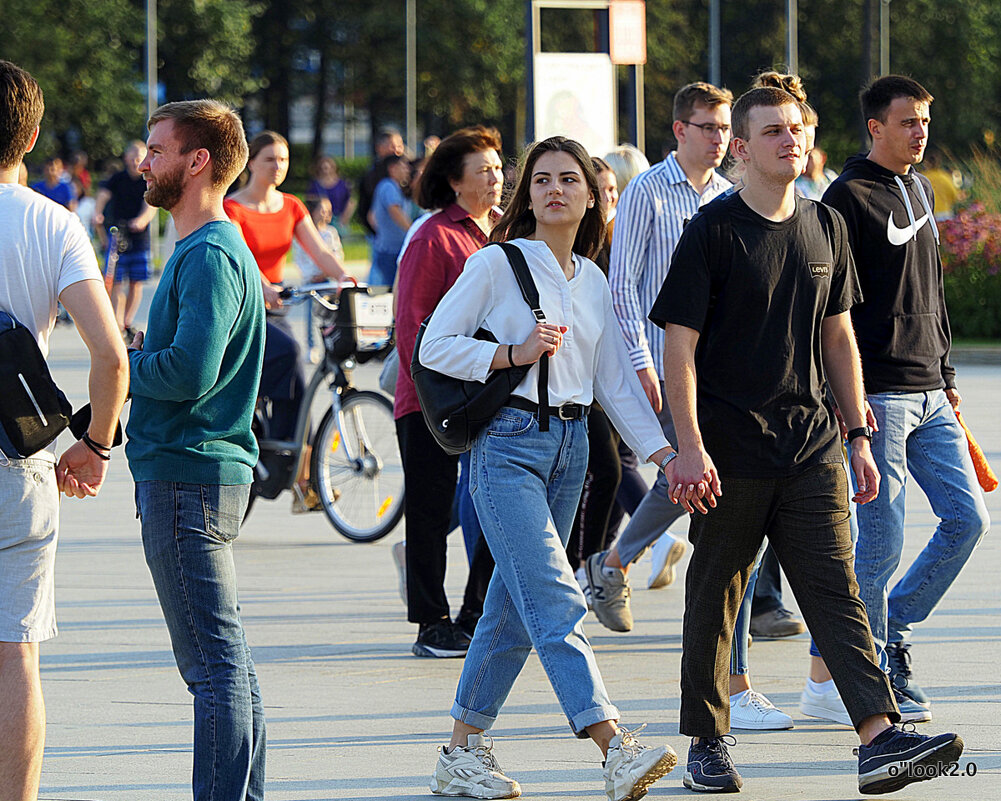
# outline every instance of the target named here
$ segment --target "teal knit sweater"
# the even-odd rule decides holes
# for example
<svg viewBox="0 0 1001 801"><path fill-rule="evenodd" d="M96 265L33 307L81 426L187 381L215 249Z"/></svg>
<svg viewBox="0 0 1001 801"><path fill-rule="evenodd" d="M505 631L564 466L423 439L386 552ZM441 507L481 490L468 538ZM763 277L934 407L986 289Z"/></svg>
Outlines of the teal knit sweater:
<svg viewBox="0 0 1001 801"><path fill-rule="evenodd" d="M153 297L142 351L130 351L132 406L128 424L126 453L134 479L227 485L250 484L259 449L250 428L260 380L264 346L265 317L259 272L255 261L234 223L219 221L209 223L177 242Z"/></svg>

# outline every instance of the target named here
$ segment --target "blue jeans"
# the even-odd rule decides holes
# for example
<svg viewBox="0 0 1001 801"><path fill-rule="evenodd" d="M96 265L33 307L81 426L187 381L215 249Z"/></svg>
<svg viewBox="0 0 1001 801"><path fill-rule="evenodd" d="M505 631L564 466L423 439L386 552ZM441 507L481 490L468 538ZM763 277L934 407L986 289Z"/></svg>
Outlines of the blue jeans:
<svg viewBox="0 0 1001 801"><path fill-rule="evenodd" d="M483 539L483 535L469 490L470 455L467 451L459 456L460 473L457 485L455 503L456 502L458 522L461 527L468 564L472 565L476 551Z"/></svg>
<svg viewBox="0 0 1001 801"><path fill-rule="evenodd" d="M471 452L470 489L482 529L496 563L480 619L466 657L451 717L483 730L492 726L533 646L575 735L586 737L585 727L607 720L618 720L619 712L609 701L582 623L588 610L565 551L582 486L588 457L586 422L551 419L549 432L540 432L536 415L505 406L475 441Z"/></svg>
<svg viewBox="0 0 1001 801"><path fill-rule="evenodd" d="M885 643L904 641L914 625L928 618L954 581L989 527L989 518L971 460L965 435L943 390L920 393L880 393L867 396L880 429L873 436L872 451L882 479L878 498L857 508L859 536L856 548L855 570L882 668L886 669ZM900 561L903 546L906 483L908 471L923 491L940 522L933 535L904 575L890 590L887 586Z"/></svg>
<svg viewBox="0 0 1001 801"><path fill-rule="evenodd" d="M145 556L168 628L178 669L194 699L194 759L192 783L194 801L259 801L264 798L266 737L264 714L256 673L241 621L232 546L248 502L249 486L200 485L165 481L138 481L135 488Z"/></svg>
<svg viewBox="0 0 1001 801"><path fill-rule="evenodd" d="M392 287L394 282L397 269L398 252L373 250L371 266L367 282L371 286L383 286Z"/></svg>

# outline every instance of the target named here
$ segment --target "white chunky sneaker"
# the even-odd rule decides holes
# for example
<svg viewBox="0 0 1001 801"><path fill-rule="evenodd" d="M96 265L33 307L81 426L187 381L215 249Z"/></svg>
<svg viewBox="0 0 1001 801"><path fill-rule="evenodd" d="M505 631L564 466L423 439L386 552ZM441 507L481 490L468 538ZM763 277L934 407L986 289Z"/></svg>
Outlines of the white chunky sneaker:
<svg viewBox="0 0 1001 801"><path fill-rule="evenodd" d="M446 753L444 748L439 748L439 757L430 784L431 792L438 795L484 799L506 799L519 797L522 793L519 784L505 775L492 753L492 738L483 734L469 734L466 747L456 746L450 753Z"/></svg>
<svg viewBox="0 0 1001 801"><path fill-rule="evenodd" d="M657 589L668 586L674 582L676 575L675 566L684 555L687 549L685 542L676 538L669 532L665 532L653 545L651 551L651 572L647 584L647 589Z"/></svg>
<svg viewBox="0 0 1001 801"><path fill-rule="evenodd" d="M730 696L730 724L732 729L769 730L783 730L793 728L793 721L791 717L777 708L762 694L751 688L741 693Z"/></svg>
<svg viewBox="0 0 1001 801"><path fill-rule="evenodd" d="M824 691L817 691L813 689L808 681L802 692L799 707L800 712L805 715L830 721L849 726L853 725L850 717L837 689L831 684L831 689Z"/></svg>
<svg viewBox="0 0 1001 801"><path fill-rule="evenodd" d="M606 783L606 791L609 801L633 801L646 795L649 786L672 770L677 763L677 755L669 745L647 746L640 744L635 735L644 728L646 724L633 731L620 729L618 734L611 740L604 765L604 775Z"/></svg>

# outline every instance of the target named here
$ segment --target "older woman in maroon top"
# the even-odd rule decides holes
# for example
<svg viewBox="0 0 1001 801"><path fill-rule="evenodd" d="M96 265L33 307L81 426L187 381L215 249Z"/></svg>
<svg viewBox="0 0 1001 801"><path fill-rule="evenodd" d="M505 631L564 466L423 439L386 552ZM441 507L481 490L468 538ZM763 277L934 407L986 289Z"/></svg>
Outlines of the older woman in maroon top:
<svg viewBox="0 0 1001 801"><path fill-rule="evenodd" d="M482 596L494 567L487 547L477 548L471 562L465 602L457 620L452 622L444 586L447 535L450 530L457 475L458 457L447 455L434 440L423 418L409 371L417 331L422 321L432 312L463 270L466 258L486 244L503 184L503 166L499 155L501 144L497 130L478 126L459 130L441 142L427 163L420 187L419 206L437 210L414 234L400 261L397 292L396 338L401 368L397 380L394 414L405 472L406 566L408 619L420 627L413 651L416 656L441 657L464 656L482 606Z"/></svg>

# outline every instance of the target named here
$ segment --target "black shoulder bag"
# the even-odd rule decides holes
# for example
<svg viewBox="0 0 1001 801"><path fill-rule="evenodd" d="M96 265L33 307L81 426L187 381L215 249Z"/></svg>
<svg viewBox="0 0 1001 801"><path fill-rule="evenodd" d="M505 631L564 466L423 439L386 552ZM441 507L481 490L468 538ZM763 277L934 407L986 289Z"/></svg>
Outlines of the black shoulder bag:
<svg viewBox="0 0 1001 801"><path fill-rule="evenodd" d="M469 450L475 437L507 401L515 388L520 384L531 368L530 364L494 370L485 383L458 379L427 368L420 361L421 345L431 314L420 326L416 339L411 366L411 373L425 422L442 449L454 456ZM544 322L546 318L540 306L539 294L521 250L511 243L500 243L508 258L523 296L538 322ZM544 354L540 361L538 394L541 408L548 408L548 356ZM498 342L492 333L481 328L473 335L475 339ZM548 430L549 414L539 416L540 430Z"/></svg>
<svg viewBox="0 0 1001 801"><path fill-rule="evenodd" d="M72 408L67 399L53 381L35 338L28 329L6 312L0 310L0 453L9 458L27 458L49 445L70 423Z"/></svg>

